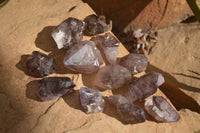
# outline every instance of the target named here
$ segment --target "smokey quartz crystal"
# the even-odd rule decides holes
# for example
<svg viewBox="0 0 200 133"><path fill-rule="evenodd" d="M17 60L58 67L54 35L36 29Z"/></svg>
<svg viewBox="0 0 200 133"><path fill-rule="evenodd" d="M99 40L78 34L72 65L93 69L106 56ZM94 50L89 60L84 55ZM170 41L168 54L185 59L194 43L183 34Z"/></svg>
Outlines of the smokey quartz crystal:
<svg viewBox="0 0 200 133"><path fill-rule="evenodd" d="M154 118L158 121L161 122L175 122L179 120L180 118L179 114L174 110L172 106L168 103L166 99L165 99L161 96L153 96L153 98L152 99L148 99L145 103L145 108L148 113Z"/></svg>
<svg viewBox="0 0 200 133"><path fill-rule="evenodd" d="M44 101L53 100L66 94L71 94L74 90L75 85L71 80L70 78L66 77L47 77L49 78L45 78L39 81L37 86L36 89L36 93L41 100Z"/></svg>
<svg viewBox="0 0 200 133"><path fill-rule="evenodd" d="M104 106L104 100L100 92L100 91L90 88L87 88L83 87L81 88L80 88L79 92L81 105L82 105L84 112L88 114L91 113L103 112Z"/></svg>
<svg viewBox="0 0 200 133"><path fill-rule="evenodd" d="M26 62L26 65L28 72L29 75L37 77L41 77L46 76L54 72L55 72L56 66L57 66L55 60L53 58L49 57L46 55L42 53L37 51L33 51L32 53L32 57Z"/></svg>
<svg viewBox="0 0 200 133"><path fill-rule="evenodd" d="M51 34L57 45L58 49L64 48L68 48L74 44L78 43L79 42L83 39L83 31L85 23L82 21L75 18L69 17L71 18L69 18L65 20L55 28L55 30L51 33L53 34Z"/></svg>

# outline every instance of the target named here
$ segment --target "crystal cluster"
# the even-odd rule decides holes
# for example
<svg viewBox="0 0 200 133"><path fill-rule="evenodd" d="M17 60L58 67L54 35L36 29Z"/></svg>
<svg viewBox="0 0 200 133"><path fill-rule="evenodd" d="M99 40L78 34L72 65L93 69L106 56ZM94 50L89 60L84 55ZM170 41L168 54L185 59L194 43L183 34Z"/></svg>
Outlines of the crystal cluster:
<svg viewBox="0 0 200 133"><path fill-rule="evenodd" d="M55 72L56 67L56 63L54 59L50 57L49 57L46 55L37 51L33 51L32 54L32 58L27 61L26 64L28 71L29 74L36 77L41 77L46 76L54 72Z"/></svg>
<svg viewBox="0 0 200 133"><path fill-rule="evenodd" d="M100 35L93 38L92 39L97 45L99 47L102 49L106 57L107 61L111 64L115 64L116 62L118 50L119 45L119 41L110 33L105 33L105 35Z"/></svg>
<svg viewBox="0 0 200 133"><path fill-rule="evenodd" d="M174 122L179 120L180 118L179 114L174 110L172 106L168 103L166 99L165 99L161 96L153 96L153 99L148 99L145 103L145 108L149 114L153 117L158 121L163 122Z"/></svg>
<svg viewBox="0 0 200 133"><path fill-rule="evenodd" d="M84 24L85 26L84 22L75 18L69 17L71 18L69 18L65 20L60 24L56 27L56 29L52 32L52 36L55 41L57 45L58 49L64 48L68 48L70 46L79 42L83 39L83 34Z"/></svg>
<svg viewBox="0 0 200 133"><path fill-rule="evenodd" d="M107 66L106 66L100 69L97 74L96 78L95 83L96 86L103 90L109 90L116 89L121 87L126 83L130 81L132 77L128 69L125 68L119 65L109 65Z"/></svg>
<svg viewBox="0 0 200 133"><path fill-rule="evenodd" d="M85 40L75 45L67 51L67 52L64 59L64 64L67 68L76 72L84 73L85 74L89 74L94 72L98 70L100 65L104 63L103 62L100 52L95 45L96 44L92 41Z"/></svg>
<svg viewBox="0 0 200 133"><path fill-rule="evenodd" d="M104 100L101 94L98 90L95 90L91 88L87 88L81 87L83 88L80 88L79 92L81 105L82 105L84 112L88 114L91 113L103 112L104 106Z"/></svg>
<svg viewBox="0 0 200 133"><path fill-rule="evenodd" d="M145 55L141 54L129 54L121 58L120 59L118 63L119 65L123 66L128 69L131 73L131 74L135 74L134 75L146 70L147 64L148 64L148 60Z"/></svg>
<svg viewBox="0 0 200 133"><path fill-rule="evenodd" d="M164 77L159 73L153 72L149 72L151 73L148 73L135 80L131 83L129 85L128 90L126 96L132 101L141 100L153 94L157 91L157 87L158 87L164 83Z"/></svg>
<svg viewBox="0 0 200 133"><path fill-rule="evenodd" d="M70 78L66 77L47 77L49 78L45 78L39 81L36 89L36 93L40 98L43 102L44 101L52 100L58 97L63 96L63 95L72 93L74 90L75 85L71 80Z"/></svg>
<svg viewBox="0 0 200 133"><path fill-rule="evenodd" d="M130 123L137 123L144 122L145 120L145 114L143 110L136 106L126 98L120 95L113 95L115 96L111 96L108 98L110 103L114 105L117 109L118 113L120 114L122 119L123 119L123 121Z"/></svg>

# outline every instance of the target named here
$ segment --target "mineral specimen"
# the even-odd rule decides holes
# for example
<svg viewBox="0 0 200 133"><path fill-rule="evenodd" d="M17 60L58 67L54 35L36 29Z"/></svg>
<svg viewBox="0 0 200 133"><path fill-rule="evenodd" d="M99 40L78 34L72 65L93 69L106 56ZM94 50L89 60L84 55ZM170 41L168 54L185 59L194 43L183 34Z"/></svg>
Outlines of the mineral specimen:
<svg viewBox="0 0 200 133"><path fill-rule="evenodd" d="M100 35L93 38L92 39L97 45L99 47L102 49L106 57L106 58L110 64L115 64L116 62L118 50L119 45L119 41L110 33L106 33L105 35Z"/></svg>
<svg viewBox="0 0 200 133"><path fill-rule="evenodd" d="M127 55L121 58L118 63L126 68L132 73L130 74L136 74L146 70L147 64L148 64L148 60L145 55L141 54L131 54Z"/></svg>
<svg viewBox="0 0 200 133"><path fill-rule="evenodd" d="M63 96L63 95L72 93L74 90L75 84L69 79L71 78L65 77L47 77L49 78L45 78L39 81L37 86L36 89L36 93L40 98L42 101L46 101L56 99L58 97Z"/></svg>
<svg viewBox="0 0 200 133"><path fill-rule="evenodd" d="M95 43L91 41L85 40L75 45L67 51L66 55L64 59L64 64L67 68L76 72L84 73L85 74L89 74L94 72L98 70L100 65L104 63L103 62L100 52L95 45Z"/></svg>
<svg viewBox="0 0 200 133"><path fill-rule="evenodd" d="M131 83L129 85L128 92L127 90L126 96L132 101L141 100L153 94L157 91L157 87L164 83L164 77L159 73L154 72L150 72L135 80Z"/></svg>
<svg viewBox="0 0 200 133"><path fill-rule="evenodd" d="M104 106L104 100L101 94L98 90L95 90L91 88L87 88L82 87L79 91L81 104L83 108L84 112L88 114L91 113L103 112Z"/></svg>
<svg viewBox="0 0 200 133"><path fill-rule="evenodd" d="M136 106L132 103L126 98L120 95L113 95L115 96L111 96L108 98L110 103L114 105L115 106L116 106L118 112L121 116L122 120L128 123L134 124L136 123L140 123L145 121L145 115L144 111Z"/></svg>
<svg viewBox="0 0 200 133"><path fill-rule="evenodd" d="M119 65L109 65L104 67L99 70L96 76L95 85L101 89L103 90L107 90L107 89L109 90L116 89L121 87L126 83L131 80L131 76L132 77L128 69L125 68Z"/></svg>
<svg viewBox="0 0 200 133"><path fill-rule="evenodd" d="M69 17L71 18L69 18L65 20L60 24L56 27L56 29L52 32L52 36L55 41L57 45L58 49L65 48L69 48L70 46L79 42L83 39L83 31L85 23L82 21L75 18Z"/></svg>
<svg viewBox="0 0 200 133"><path fill-rule="evenodd" d="M32 54L32 58L26 62L26 64L28 71L29 74L36 77L41 77L46 76L54 72L55 72L56 67L56 63L54 59L50 57L49 57L46 55L37 51L33 51Z"/></svg>
<svg viewBox="0 0 200 133"><path fill-rule="evenodd" d="M88 16L84 19L85 25L85 27L84 34L87 35L91 36L96 35L102 33L111 29L111 27L102 21L98 19L99 18L95 15L93 14Z"/></svg>
<svg viewBox="0 0 200 133"><path fill-rule="evenodd" d="M167 101L166 99L165 99L161 96L153 96L153 101L152 99L148 99L145 103L145 108L149 114L153 117L158 121L163 122L174 122L179 120L180 118L179 114L177 113Z"/></svg>

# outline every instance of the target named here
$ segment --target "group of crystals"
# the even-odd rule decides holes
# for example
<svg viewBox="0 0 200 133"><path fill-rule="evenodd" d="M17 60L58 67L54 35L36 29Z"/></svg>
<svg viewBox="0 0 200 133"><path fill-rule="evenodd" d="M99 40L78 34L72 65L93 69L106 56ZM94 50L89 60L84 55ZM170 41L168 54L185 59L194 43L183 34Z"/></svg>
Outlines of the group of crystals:
<svg viewBox="0 0 200 133"><path fill-rule="evenodd" d="M120 88L129 82L128 90L125 96L119 95L113 95L108 98L110 103L114 105L124 121L131 123L139 123L145 121L145 111L132 103L136 101L141 101L155 93L160 85L164 83L164 77L160 74L156 72L150 72L132 81L132 76L145 70L148 63L147 57L143 54L129 54L117 60L118 47L120 43L109 31L111 27L95 15L88 15L83 21L71 17L65 20L59 25L55 29L52 34L52 36L57 45L58 49L62 48L66 49L66 55L64 59L64 65L72 71L84 74L89 74L97 72L96 79L94 79L95 86L102 90L111 90ZM63 95L73 93L75 85L69 77L47 77L49 78L44 78L38 82L36 89L36 93L42 101L52 100ZM180 118L178 114L167 101L161 96L154 96L144 102L144 109L154 118L160 122L169 122L178 121ZM34 51L32 54L32 58L28 60L26 64L30 74L34 76L41 77L46 76L56 71L56 63L54 59L40 52ZM79 91L80 98L80 102L85 113L92 113L103 112L105 103L102 95L99 90L91 88L81 87ZM99 50L102 50L109 64L109 65L99 68L103 64L103 60ZM86 40L82 41L83 35L92 36L90 40ZM103 32L107 32L102 35Z"/></svg>

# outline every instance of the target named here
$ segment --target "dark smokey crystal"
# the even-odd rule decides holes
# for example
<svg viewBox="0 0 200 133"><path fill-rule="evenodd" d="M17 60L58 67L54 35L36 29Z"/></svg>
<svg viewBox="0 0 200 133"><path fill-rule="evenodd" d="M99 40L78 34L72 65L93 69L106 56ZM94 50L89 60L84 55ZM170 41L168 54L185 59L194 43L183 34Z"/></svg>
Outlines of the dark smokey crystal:
<svg viewBox="0 0 200 133"><path fill-rule="evenodd" d="M55 72L56 67L56 63L54 59L50 57L49 57L46 55L37 51L33 51L32 54L32 58L26 62L26 64L28 71L29 74L36 77L41 77L46 76L54 72Z"/></svg>
<svg viewBox="0 0 200 133"><path fill-rule="evenodd" d="M161 96L153 96L153 101L152 99L148 99L145 103L145 108L149 114L153 117L158 121L163 122L174 122L179 120L180 118L179 114L174 110L172 106L168 103L166 99L165 99Z"/></svg>
<svg viewBox="0 0 200 133"><path fill-rule="evenodd" d="M113 95L115 96L111 96L108 98L110 103L112 104L116 107L118 112L121 116L122 120L128 123L134 124L136 123L140 123L145 121L145 114L143 110L136 106L132 103L126 98L121 95Z"/></svg>
<svg viewBox="0 0 200 133"><path fill-rule="evenodd" d="M36 89L36 93L40 98L42 101L46 101L56 99L58 97L60 97L66 94L69 94L73 92L74 90L75 85L71 80L70 78L66 77L47 77L49 78L45 78L39 81L37 86Z"/></svg>

